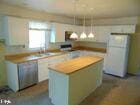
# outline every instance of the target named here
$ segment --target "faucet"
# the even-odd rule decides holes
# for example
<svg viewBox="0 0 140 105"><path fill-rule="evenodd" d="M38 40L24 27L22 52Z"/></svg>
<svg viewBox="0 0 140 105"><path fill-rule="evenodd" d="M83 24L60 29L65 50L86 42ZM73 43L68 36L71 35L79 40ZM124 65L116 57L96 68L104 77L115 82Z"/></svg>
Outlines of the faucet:
<svg viewBox="0 0 140 105"><path fill-rule="evenodd" d="M46 48L45 43L41 43L43 44L40 44L40 48L39 53L41 54L46 52Z"/></svg>

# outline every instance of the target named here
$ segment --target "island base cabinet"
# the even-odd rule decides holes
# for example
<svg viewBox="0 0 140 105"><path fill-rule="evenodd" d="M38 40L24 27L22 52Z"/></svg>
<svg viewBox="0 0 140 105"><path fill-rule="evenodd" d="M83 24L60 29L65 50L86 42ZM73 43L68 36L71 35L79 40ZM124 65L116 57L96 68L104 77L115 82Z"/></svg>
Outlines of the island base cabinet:
<svg viewBox="0 0 140 105"><path fill-rule="evenodd" d="M99 61L101 62L98 62L82 69L77 71L70 74L66 74L58 72L53 70L49 70L49 77L50 75L49 84L49 97L50 97L53 104L56 105L77 105L98 87L102 84L102 77L103 61Z"/></svg>

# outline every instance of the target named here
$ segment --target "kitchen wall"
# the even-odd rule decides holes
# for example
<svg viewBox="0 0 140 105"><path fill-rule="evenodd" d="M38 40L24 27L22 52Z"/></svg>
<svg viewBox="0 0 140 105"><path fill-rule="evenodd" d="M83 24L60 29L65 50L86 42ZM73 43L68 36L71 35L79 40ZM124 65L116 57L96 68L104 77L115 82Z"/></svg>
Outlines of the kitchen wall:
<svg viewBox="0 0 140 105"><path fill-rule="evenodd" d="M136 33L140 33L140 17L139 15L138 20L136 29Z"/></svg>
<svg viewBox="0 0 140 105"><path fill-rule="evenodd" d="M140 15L138 18L138 23L140 26Z"/></svg>
<svg viewBox="0 0 140 105"><path fill-rule="evenodd" d="M5 48L3 42L0 41L0 87L6 85L7 83L6 79L7 81L6 77L7 79L6 74L6 67L4 59L5 52Z"/></svg>
<svg viewBox="0 0 140 105"><path fill-rule="evenodd" d="M136 75L140 75L140 33L137 33L138 34L131 35L131 37L130 50L129 54L128 69L128 73L135 74ZM140 32L140 30L138 31Z"/></svg>
<svg viewBox="0 0 140 105"><path fill-rule="evenodd" d="M136 27L136 33L140 33L140 25L139 23Z"/></svg>
<svg viewBox="0 0 140 105"><path fill-rule="evenodd" d="M138 21L136 28L136 34L132 35L131 38L130 48L129 59L128 68L128 72L132 74L140 75L140 18L139 16Z"/></svg>

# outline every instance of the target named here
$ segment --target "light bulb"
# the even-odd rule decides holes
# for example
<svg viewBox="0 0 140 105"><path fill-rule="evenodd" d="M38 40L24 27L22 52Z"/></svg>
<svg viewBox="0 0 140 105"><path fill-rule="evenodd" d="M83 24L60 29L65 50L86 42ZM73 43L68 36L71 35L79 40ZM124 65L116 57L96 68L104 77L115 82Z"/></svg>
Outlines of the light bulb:
<svg viewBox="0 0 140 105"><path fill-rule="evenodd" d="M87 36L84 31L80 36L81 39L83 39L87 38Z"/></svg>
<svg viewBox="0 0 140 105"><path fill-rule="evenodd" d="M88 38L94 38L95 37L93 33L91 31L90 34L89 33Z"/></svg>
<svg viewBox="0 0 140 105"><path fill-rule="evenodd" d="M71 39L77 39L78 37L78 36L74 31L70 36Z"/></svg>

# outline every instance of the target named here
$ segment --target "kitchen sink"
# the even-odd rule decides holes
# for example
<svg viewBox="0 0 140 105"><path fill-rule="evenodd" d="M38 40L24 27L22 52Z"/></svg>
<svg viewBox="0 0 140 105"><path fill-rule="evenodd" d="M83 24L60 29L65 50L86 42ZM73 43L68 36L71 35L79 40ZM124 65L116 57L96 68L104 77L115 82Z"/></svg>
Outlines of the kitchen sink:
<svg viewBox="0 0 140 105"><path fill-rule="evenodd" d="M62 54L62 52L57 52L53 53L49 52L51 53L47 53L37 54L33 56L40 57L44 57L56 55Z"/></svg>

